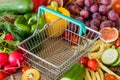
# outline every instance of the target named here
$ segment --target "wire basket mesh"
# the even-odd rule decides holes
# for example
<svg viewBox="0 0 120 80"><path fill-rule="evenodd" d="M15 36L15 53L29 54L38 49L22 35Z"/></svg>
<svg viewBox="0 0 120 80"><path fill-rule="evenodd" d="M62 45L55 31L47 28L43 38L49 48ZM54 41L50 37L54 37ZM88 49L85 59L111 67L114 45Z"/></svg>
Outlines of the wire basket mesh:
<svg viewBox="0 0 120 80"><path fill-rule="evenodd" d="M25 55L28 59L29 62L31 66L39 70L40 70L41 73L48 77L52 80L58 80L70 67L78 61L81 56L86 55L86 54L90 49L95 41L99 38L100 34L100 33L87 27L86 28L86 33L85 33L80 36L79 34L81 27L80 27L74 23L69 21L65 19L60 17L60 18L53 22L48 24L45 24L44 28L40 29L42 30L37 30L34 34L19 44L19 48L23 50L25 54ZM63 25L59 23L61 22L59 21L63 21L64 20L64 26L66 26L67 27L62 27ZM55 29L56 25L58 29Z"/></svg>

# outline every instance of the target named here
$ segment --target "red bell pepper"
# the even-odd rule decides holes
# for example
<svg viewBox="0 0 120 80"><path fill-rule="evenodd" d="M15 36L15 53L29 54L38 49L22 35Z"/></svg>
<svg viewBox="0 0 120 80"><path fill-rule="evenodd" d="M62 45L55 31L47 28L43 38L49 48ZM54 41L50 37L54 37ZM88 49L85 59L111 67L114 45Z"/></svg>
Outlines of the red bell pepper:
<svg viewBox="0 0 120 80"><path fill-rule="evenodd" d="M47 5L47 1L49 0L32 0L34 7L33 12L37 13L39 6L43 6L42 5L46 6Z"/></svg>

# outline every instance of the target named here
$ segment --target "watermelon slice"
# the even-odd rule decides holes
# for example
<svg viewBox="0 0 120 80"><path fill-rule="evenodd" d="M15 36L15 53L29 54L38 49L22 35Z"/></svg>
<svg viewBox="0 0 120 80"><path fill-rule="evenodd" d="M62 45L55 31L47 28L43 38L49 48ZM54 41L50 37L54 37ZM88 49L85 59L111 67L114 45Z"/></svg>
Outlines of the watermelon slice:
<svg viewBox="0 0 120 80"><path fill-rule="evenodd" d="M113 27L114 28L109 27L105 27L100 30L101 34L100 39L105 42L107 43L114 42L116 39L117 41L117 39L119 35L119 33L117 29Z"/></svg>

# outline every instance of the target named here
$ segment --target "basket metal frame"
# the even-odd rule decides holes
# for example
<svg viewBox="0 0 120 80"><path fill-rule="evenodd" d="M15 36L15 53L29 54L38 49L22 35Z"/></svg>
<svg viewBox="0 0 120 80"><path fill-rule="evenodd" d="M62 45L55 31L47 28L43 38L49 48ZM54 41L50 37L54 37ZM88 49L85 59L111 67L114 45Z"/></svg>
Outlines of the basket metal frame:
<svg viewBox="0 0 120 80"><path fill-rule="evenodd" d="M60 17L59 19L54 22L53 22L49 24L45 24L43 28L41 30L37 30L37 27L35 33L23 41L18 45L19 48L24 51L25 55L28 59L28 61L32 67L36 68L37 69L43 74L53 80L57 80L70 68L73 64L77 63L77 62L81 56L86 55L92 47L92 46L96 40L100 37L101 34L97 31L94 30L90 28L85 26L86 30L87 31L91 31L86 33L87 34L80 35L80 33L78 34L74 32L73 32L66 28L65 31L68 31L80 37L78 41L77 47L75 49L71 50L71 48L68 48L68 53L70 49L71 51L75 52L74 53L62 63L60 65L56 65L42 57L37 54L35 54L38 50L39 49L35 49L36 48L40 45L42 44L48 40L49 41L54 40L53 38L49 37L44 37L43 40L39 39L39 37L43 31L45 31L50 27L63 18L62 16L62 18ZM50 44L50 45L48 44L49 48L48 46L45 50L42 51L41 51L43 54L43 51L45 52L49 51L48 52L49 55L49 52L50 48L55 47L59 42L63 40L65 40L65 44L64 47L67 43L68 45L69 43L70 47L74 46L73 43L72 43L68 40L66 40L65 39L63 36L59 36L61 37L56 39L54 43ZM38 38L39 43L34 45L32 44L34 43L30 43L34 40L35 42L36 38ZM27 49L21 46L21 45L25 45L30 47L31 48L27 48ZM84 41L83 44L84 45L80 45L83 43L80 41ZM37 26L38 28L38 24L37 22ZM87 37L92 36L89 38ZM75 21L74 25L76 23ZM34 52L34 49L36 50ZM47 53L45 54L46 56L47 54ZM66 46L65 48L67 48ZM38 20L39 22L39 19ZM90 40L91 39L93 40ZM61 57L62 59L62 56Z"/></svg>

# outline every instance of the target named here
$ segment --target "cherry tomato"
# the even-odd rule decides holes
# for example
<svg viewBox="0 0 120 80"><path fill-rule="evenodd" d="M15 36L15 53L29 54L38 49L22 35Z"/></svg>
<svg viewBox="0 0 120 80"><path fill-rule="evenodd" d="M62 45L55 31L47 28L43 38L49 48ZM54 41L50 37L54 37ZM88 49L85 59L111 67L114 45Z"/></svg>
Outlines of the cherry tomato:
<svg viewBox="0 0 120 80"><path fill-rule="evenodd" d="M114 75L110 74L108 74L105 76L105 80L117 80L117 79Z"/></svg>
<svg viewBox="0 0 120 80"><path fill-rule="evenodd" d="M81 57L79 61L79 62L85 66L86 68L87 66L87 62L88 64L89 58L85 56L83 57Z"/></svg>
<svg viewBox="0 0 120 80"><path fill-rule="evenodd" d="M30 66L29 65L24 65L26 66L22 66L22 72L27 71L25 70L30 69Z"/></svg>
<svg viewBox="0 0 120 80"><path fill-rule="evenodd" d="M89 59L87 65L90 70L95 70L93 71L98 70L96 69L100 66L99 65L96 59Z"/></svg>
<svg viewBox="0 0 120 80"><path fill-rule="evenodd" d="M120 45L120 38L118 38L115 43L115 48L118 48Z"/></svg>
<svg viewBox="0 0 120 80"><path fill-rule="evenodd" d="M1 71L0 72L0 80L4 80L7 76L7 74L5 72Z"/></svg>

